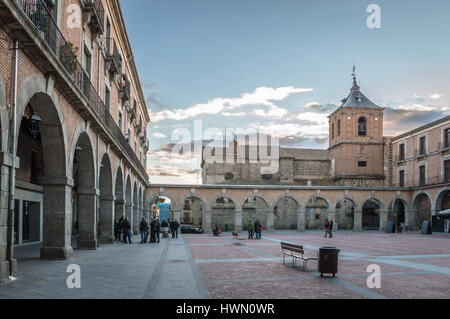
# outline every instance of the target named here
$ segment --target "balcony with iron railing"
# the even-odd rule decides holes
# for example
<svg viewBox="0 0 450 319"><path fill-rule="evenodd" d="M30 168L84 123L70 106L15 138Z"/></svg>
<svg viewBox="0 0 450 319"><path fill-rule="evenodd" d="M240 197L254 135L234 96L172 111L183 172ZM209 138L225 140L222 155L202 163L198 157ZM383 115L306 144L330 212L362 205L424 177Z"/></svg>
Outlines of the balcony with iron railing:
<svg viewBox="0 0 450 319"><path fill-rule="evenodd" d="M54 55L43 62L48 64L59 63L63 67L57 77L61 79L61 87L63 87L63 94L67 95L73 103L80 107L85 105L79 97L83 97L87 102L88 114L93 117L95 124L107 132L112 136L112 140L119 145L126 155L130 158L129 162L135 165L138 172L148 181L148 178L146 170L139 160L137 155L126 141L125 137L114 119L109 112L107 108L94 87L88 75L80 64L74 51L73 45L65 39L53 18L46 4L41 0L16 0L17 5L21 12L16 12L16 7L12 1L9 8L14 15L9 19L22 19L19 15L24 14L34 26L40 38L33 37L32 30L28 30L24 21L23 31L30 32L26 34L36 41L36 46L40 47L43 40ZM130 88L130 84L128 80L125 90L129 96ZM29 43L23 50L28 50L31 46ZM46 55L40 54L39 59ZM25 51L30 54L35 51ZM77 91L79 89L81 96ZM107 133L106 137L110 138ZM98 120L99 125L96 124ZM15 32L17 32L17 26Z"/></svg>
<svg viewBox="0 0 450 319"><path fill-rule="evenodd" d="M89 25L93 32L96 33L102 34L104 30L104 23L105 11L101 0L84 0L84 11L90 13L90 18Z"/></svg>
<svg viewBox="0 0 450 319"><path fill-rule="evenodd" d="M116 42L113 38L107 38L105 39L106 45L106 56L105 61L107 65L107 68L111 73L116 74L121 74L122 72L122 58L119 52Z"/></svg>

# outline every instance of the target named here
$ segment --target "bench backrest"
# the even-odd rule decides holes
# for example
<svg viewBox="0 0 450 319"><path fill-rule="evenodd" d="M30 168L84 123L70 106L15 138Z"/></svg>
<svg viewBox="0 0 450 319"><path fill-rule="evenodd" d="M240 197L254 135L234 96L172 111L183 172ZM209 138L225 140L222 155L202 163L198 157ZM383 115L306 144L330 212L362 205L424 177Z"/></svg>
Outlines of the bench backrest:
<svg viewBox="0 0 450 319"><path fill-rule="evenodd" d="M287 243L281 242L281 246L282 250L286 250L302 254L304 254L304 251L303 246L295 245Z"/></svg>

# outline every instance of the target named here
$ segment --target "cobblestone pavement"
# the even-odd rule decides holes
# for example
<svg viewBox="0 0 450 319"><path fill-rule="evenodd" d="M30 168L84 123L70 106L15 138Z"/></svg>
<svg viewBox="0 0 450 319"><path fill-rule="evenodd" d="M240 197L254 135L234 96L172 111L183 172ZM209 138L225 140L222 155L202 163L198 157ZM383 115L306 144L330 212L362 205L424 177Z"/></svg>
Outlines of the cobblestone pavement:
<svg viewBox="0 0 450 319"><path fill-rule="evenodd" d="M201 299L210 298L183 237L177 239L161 240L161 244L139 244L139 237L134 237L134 244L129 245L118 243L111 245L102 245L98 251L87 251L75 250L73 259L65 261L45 261L39 259L39 245L16 248L16 256L18 260L18 279L0 286L0 299L29 299L33 298L66 299L92 298L99 299L134 299L138 298L153 299L177 299L192 298ZM67 266L73 264L79 265L81 270L81 289L68 289L66 282L68 277Z"/></svg>
<svg viewBox="0 0 450 319"><path fill-rule="evenodd" d="M160 244L140 245L136 236L133 245L120 244L104 245L97 251L75 251L73 259L66 261L45 261L39 259L39 246L28 246L17 248L16 253L19 263L19 271L17 280L0 286L0 299L29 298L74 299L82 298L115 299L147 298L152 299L204 299L208 298L227 299L260 298L264 299L353 298L447 298L450 294L450 235L425 236L414 234L398 234L339 232L331 239L324 239L322 232L287 232L264 233L262 240L247 241L247 246L233 245L231 234L215 237L209 234L197 235L183 235L177 240L162 240ZM336 278L321 278L316 270L317 262L310 262L305 272L300 265L293 268L288 258L283 265L280 245L281 241L304 245L308 254L314 254L320 247L331 246L341 249L339 260L339 272ZM67 266L75 263L81 267L81 289L68 289L66 283L68 277ZM382 272L380 289L368 289L367 284L367 265L378 264Z"/></svg>
<svg viewBox="0 0 450 319"><path fill-rule="evenodd" d="M260 298L264 299L309 298L349 298L377 299L396 298L447 298L450 294L450 235L440 235L424 236L416 234L396 234L344 232L337 232L332 239L324 238L321 232L298 233L294 232L263 233L263 240L248 241L246 246L233 246L231 234L225 234L219 238L208 235L190 235L185 237L212 298ZM300 263L296 268L292 268L292 263L283 265L280 245L280 241L303 245L309 255L314 254L321 246L336 247L341 250L339 258L339 272L336 278L321 278L317 270L317 262L311 261L304 272ZM369 289L367 285L368 276L367 267L375 263L381 267L381 289Z"/></svg>

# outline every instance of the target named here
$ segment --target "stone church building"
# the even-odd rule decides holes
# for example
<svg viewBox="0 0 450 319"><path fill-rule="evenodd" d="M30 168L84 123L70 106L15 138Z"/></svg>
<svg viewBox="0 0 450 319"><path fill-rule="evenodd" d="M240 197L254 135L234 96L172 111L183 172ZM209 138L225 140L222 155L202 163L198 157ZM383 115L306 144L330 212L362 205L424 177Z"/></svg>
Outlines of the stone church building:
<svg viewBox="0 0 450 319"><path fill-rule="evenodd" d="M329 150L283 148L279 148L279 171L274 174L261 174L261 168L269 164L251 162L249 155L249 145L239 145L236 139L230 146L236 160L231 163L224 161L220 163L209 161L205 151L202 161L202 178L203 184L237 184L246 185L261 184L274 185L279 184L321 186L333 185L340 186L380 186L389 185L391 179L390 172L388 168L392 150L390 139L383 136L383 117L384 109L371 101L361 92L354 76L354 82L348 97L342 100L342 105L329 116ZM231 153L229 149L224 149L223 154Z"/></svg>

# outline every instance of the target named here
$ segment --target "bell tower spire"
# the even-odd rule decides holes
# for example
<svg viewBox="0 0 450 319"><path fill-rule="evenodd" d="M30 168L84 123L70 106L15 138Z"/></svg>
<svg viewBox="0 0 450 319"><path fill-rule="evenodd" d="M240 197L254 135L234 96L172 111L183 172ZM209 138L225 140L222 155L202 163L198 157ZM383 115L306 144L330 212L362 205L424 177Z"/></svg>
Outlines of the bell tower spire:
<svg viewBox="0 0 450 319"><path fill-rule="evenodd" d="M353 66L353 71L352 75L353 79L353 88L352 86L351 91L359 91L360 89L360 88L357 83L356 74L356 68L354 64Z"/></svg>

